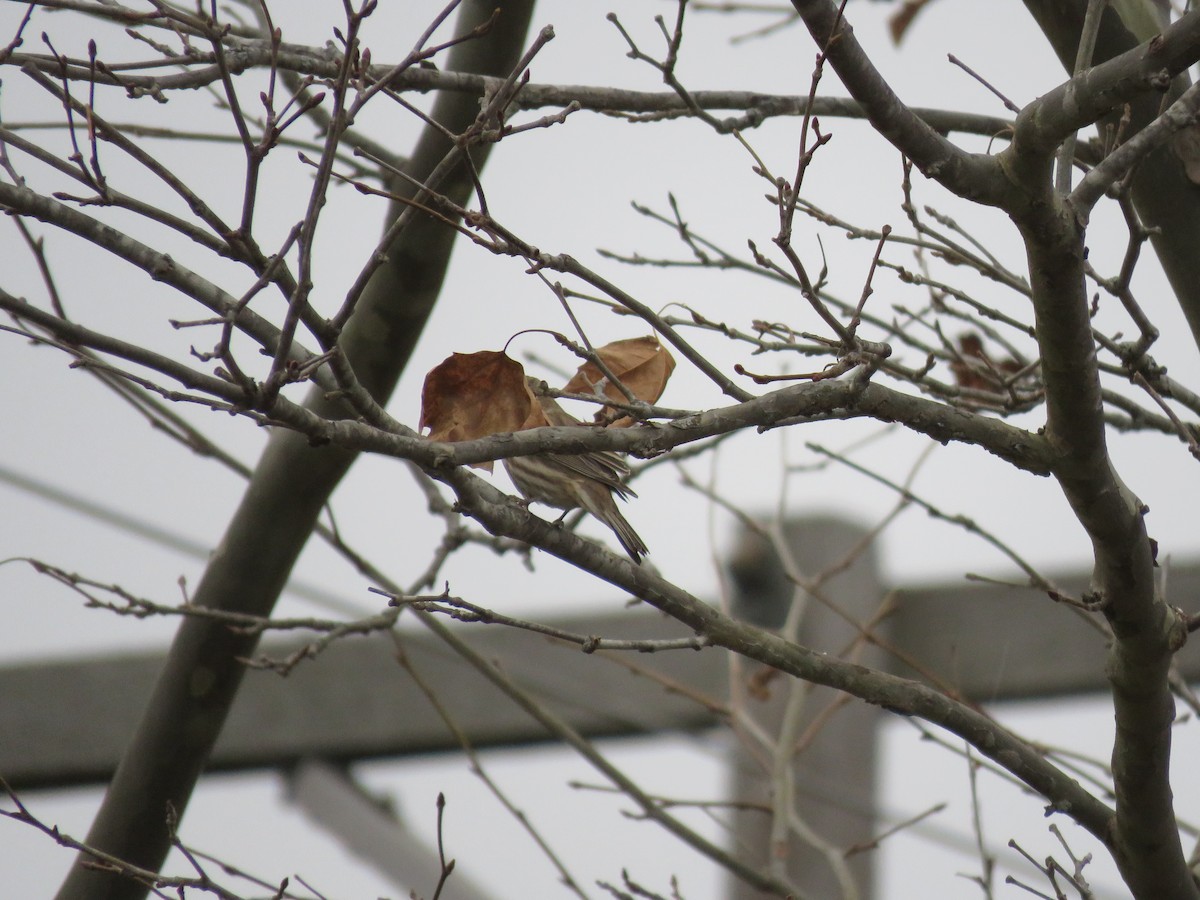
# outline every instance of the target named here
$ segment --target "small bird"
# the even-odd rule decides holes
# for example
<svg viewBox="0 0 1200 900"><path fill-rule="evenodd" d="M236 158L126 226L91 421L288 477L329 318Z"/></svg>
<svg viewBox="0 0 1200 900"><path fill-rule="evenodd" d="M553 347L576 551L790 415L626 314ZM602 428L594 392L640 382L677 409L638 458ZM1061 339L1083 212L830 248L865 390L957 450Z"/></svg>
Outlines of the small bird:
<svg viewBox="0 0 1200 900"><path fill-rule="evenodd" d="M518 491L529 501L535 501L566 511L581 507L605 524L612 530L627 553L637 564L649 549L619 510L613 497L614 493L623 500L637 495L624 482L630 471L629 466L615 452L597 451L580 454L540 454L503 459L504 466ZM538 379L526 378L550 425L576 425L581 423L552 398L537 396Z"/></svg>

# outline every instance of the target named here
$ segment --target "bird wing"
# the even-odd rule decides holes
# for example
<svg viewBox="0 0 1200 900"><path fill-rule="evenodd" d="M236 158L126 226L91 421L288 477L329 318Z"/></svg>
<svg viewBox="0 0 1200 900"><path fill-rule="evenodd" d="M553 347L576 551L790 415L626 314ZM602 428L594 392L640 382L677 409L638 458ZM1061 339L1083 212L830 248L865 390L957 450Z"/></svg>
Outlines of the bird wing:
<svg viewBox="0 0 1200 900"><path fill-rule="evenodd" d="M546 459L573 473L603 484L623 499L637 496L635 492L626 485L623 480L630 472L629 466L615 453L599 451L585 454L573 455L547 454Z"/></svg>

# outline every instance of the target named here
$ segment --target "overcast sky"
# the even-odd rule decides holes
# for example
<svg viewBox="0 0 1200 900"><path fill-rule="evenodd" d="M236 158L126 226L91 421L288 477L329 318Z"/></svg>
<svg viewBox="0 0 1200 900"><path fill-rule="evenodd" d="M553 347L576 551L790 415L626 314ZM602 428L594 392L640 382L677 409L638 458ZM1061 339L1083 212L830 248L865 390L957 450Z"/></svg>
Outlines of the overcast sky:
<svg viewBox="0 0 1200 900"><path fill-rule="evenodd" d="M0 421L6 422L0 454L0 558L36 557L168 604L179 600L179 578L194 586L241 493L241 479L171 444L64 356L0 334ZM595 251L684 257L674 234L634 213L631 200L665 212L672 192L695 230L740 253L748 238L768 247L778 221L743 147L695 122L630 125L581 112L559 127L505 141L489 162L484 181L492 214L547 252L568 252L597 266L656 310L681 302L746 328L752 319L800 322L796 296L760 281L618 266ZM1063 74L1019 2L941 0L922 15L898 53L886 37L890 4L851 3L849 17L879 67L909 104L1004 114L999 102L945 58L953 52L1020 105L1058 84ZM580 881L619 880L621 867L657 890L675 873L688 900L720 897L719 873L644 823L631 823L619 814L631 804L566 789L570 779L597 781L582 762L560 751L487 754L488 767L557 846ZM188 812L183 836L193 845L271 878L298 872L332 898L407 896L342 851L287 803L275 775L207 779ZM457 757L362 765L360 773L369 786L394 795L414 832L431 835L435 794L446 792L451 854L498 898L557 896L553 872ZM423 373L449 353L499 348L524 327L571 330L554 298L515 262L459 246L436 311L389 410L415 428ZM977 896L978 888L954 873L974 870L969 848L947 847L966 833L965 763L920 745L912 729L900 722L886 735L883 809L903 817L946 798L951 806L930 828L885 845L885 898ZM1085 566L1090 548L1052 481L1019 474L976 449L937 448L915 486L949 513L969 513L1052 574ZM0 664L166 647L174 622L124 620L94 610L20 563L0 566L7 627L0 633ZM612 9L646 47L659 52L653 13L673 16L673 3L587 2L540 3L533 25L553 24L557 35L533 64L532 81L662 89L653 69L626 58L624 42L604 17ZM196 335L170 330L167 318L196 316L195 309L141 275L40 228L67 309L81 319L182 354ZM665 465L638 483L639 498L626 511L664 575L709 599L735 527L729 517ZM800 27L731 45L729 37L770 20L693 14L678 72L690 89L733 88L792 94L807 92L815 48ZM413 526L409 508L424 508L407 472L390 459L364 458L338 490L333 504L349 541L403 583L422 567L440 536L435 523ZM834 137L808 174L805 197L865 227L903 226L897 155L859 123L823 121ZM616 611L624 598L541 554L531 574L513 560L469 550L445 575L456 595L529 617L588 606ZM811 465L810 439L838 449L882 429L857 423L738 437L714 461L687 463L692 476L751 511L775 512L783 489L780 461ZM1148 525L1172 559L1195 559L1195 476L1183 452L1162 453L1163 439L1115 438L1115 462L1151 510ZM878 548L889 585L957 581L970 570L1013 578L1012 564L979 541L912 510ZM340 188L331 194L317 261L316 303L332 309L378 239L383 203ZM664 795L718 794L726 748L722 738L613 744L614 757ZM834 513L869 525L896 499L843 468L829 467L787 482L787 509L794 515ZM0 868L12 897L50 896L71 858L44 836L0 820ZM1111 712L1102 704L1010 711L1034 736L1107 757ZM1196 384L1196 353L1153 260L1146 259L1135 286L1165 334L1156 356L1183 382ZM1037 801L988 781L988 840L997 853L1016 835L1042 857L1054 851ZM238 152L149 144L201 184L214 205L231 210L240 199ZM874 247L810 228L796 243L816 270L824 248L834 289L856 298ZM282 237L307 198L307 171L282 150L263 182L262 229ZM315 541L297 567L296 579L366 613L380 605L361 578ZM436 4L385 2L363 37L376 62L398 58L424 27ZM165 547L33 495L13 479L44 483L146 523L199 549ZM943 192L918 179L918 202L935 203L977 232L1012 268L1022 269L1019 245L1003 216L950 203ZM118 122L138 116L216 129L224 119L200 92L129 112L116 93L98 102ZM26 796L35 813L82 838L100 795L93 790ZM60 111L15 69L7 69L0 106L5 122L53 121ZM187 415L248 465L254 463L265 436L244 420L190 410ZM11 221L2 220L4 287L42 303L39 276ZM46 30L59 52L85 58L88 32L76 17L38 11L25 41L32 52ZM746 136L767 163L791 177L799 119L771 122ZM926 446L903 433L888 433L870 462L900 481ZM362 123L371 136L405 150L416 132L413 119L384 103ZM285 42L324 44L335 22L276 4ZM697 408L723 401L682 364L662 403ZM1106 272L1115 271L1123 246L1106 210L1095 216L1091 259ZM595 343L645 332L629 321L584 308L581 314ZM511 347L569 369L573 363L549 338L528 334ZM111 28L98 40L101 58L141 58L147 50ZM918 290L877 281L873 309L923 303ZM118 187L141 190L141 176L109 150L107 168ZM723 366L760 363L719 342L703 342ZM25 7L0 3L0 44L8 41ZM284 616L325 610L292 594L278 608ZM1014 299L962 274L980 294L1011 305ZM820 93L844 93L829 72ZM19 169L45 177L31 161L17 156ZM596 525L585 532L607 542L608 532Z"/></svg>

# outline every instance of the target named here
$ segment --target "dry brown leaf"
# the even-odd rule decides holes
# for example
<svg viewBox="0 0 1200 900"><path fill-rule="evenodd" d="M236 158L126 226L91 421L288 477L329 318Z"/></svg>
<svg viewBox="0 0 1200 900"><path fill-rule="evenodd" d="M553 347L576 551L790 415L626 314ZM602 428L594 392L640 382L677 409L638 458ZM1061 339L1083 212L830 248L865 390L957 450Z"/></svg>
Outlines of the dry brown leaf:
<svg viewBox="0 0 1200 900"><path fill-rule="evenodd" d="M618 379L640 400L652 404L660 398L676 365L673 357L653 334L648 336L616 341L597 349L596 353ZM624 395L614 384L609 383L597 366L589 362L582 365L563 390L570 393L593 394L600 383L604 385L603 395L619 402L627 402ZM620 414L609 406L596 413L596 422L607 421ZM629 417L620 417L613 425L624 428L634 423Z"/></svg>
<svg viewBox="0 0 1200 900"><path fill-rule="evenodd" d="M892 15L888 23L891 36L894 44L899 45L908 29L917 15L931 0L906 0L898 11Z"/></svg>
<svg viewBox="0 0 1200 900"><path fill-rule="evenodd" d="M994 360L986 350L981 337L972 331L959 336L959 357L950 361L949 366L958 385L964 388L995 392L1000 386L996 378L988 372L988 368L1007 374L1014 374L1022 369L1022 365L1016 360L1008 358ZM981 371L973 367L966 361L969 357L983 361L985 369Z"/></svg>
<svg viewBox="0 0 1200 900"><path fill-rule="evenodd" d="M431 440L446 441L470 440L496 433L515 431L546 424L544 414L527 386L522 365L501 352L482 351L469 354L453 354L427 374L422 391L421 429L429 427ZM489 461L472 465L491 472L494 464Z"/></svg>
<svg viewBox="0 0 1200 900"><path fill-rule="evenodd" d="M531 391L523 367L503 352L480 351L468 354L454 353L427 374L422 391L420 429L429 429L429 439L449 442L471 440L497 433L512 432L565 422L549 422L541 401ZM676 363L654 336L614 342L596 351L608 367L642 400L652 403L659 398ZM582 367L567 386L566 391L591 394L604 377L596 367L589 364ZM621 414L609 407L597 415L597 421L607 421ZM610 383L606 388L607 396L623 401L625 397ZM495 465L489 461L472 465L490 472ZM626 426L633 422L625 416L614 424Z"/></svg>

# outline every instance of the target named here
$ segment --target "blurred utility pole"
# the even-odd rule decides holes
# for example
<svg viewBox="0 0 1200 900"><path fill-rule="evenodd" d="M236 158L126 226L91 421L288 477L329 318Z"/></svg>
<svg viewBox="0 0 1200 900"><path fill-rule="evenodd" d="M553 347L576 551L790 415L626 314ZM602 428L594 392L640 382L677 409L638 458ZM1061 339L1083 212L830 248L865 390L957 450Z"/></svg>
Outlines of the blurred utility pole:
<svg viewBox="0 0 1200 900"><path fill-rule="evenodd" d="M581 652L577 646L516 629L476 624L458 627L461 638L579 732L593 738L725 728L714 709L664 685L685 685L697 695L731 699L745 717L734 730L734 797L762 805L737 814L734 850L754 866L775 866L814 900L845 896L830 858L868 842L883 829L876 821L876 728L886 714L860 701L797 681L717 649L638 655L639 675ZM1106 690L1104 637L1073 610L1028 587L958 581L893 591L886 619L873 545L855 554L866 532L842 519L812 518L786 523L782 536L800 583L817 578L813 597L798 589L768 545L749 532L740 538L730 561L733 614L767 628L784 629L789 612L802 604L799 639L805 646L918 680L933 679L978 702L1059 697ZM271 769L293 771L296 800L359 854L379 865L391 846L408 841L400 824L366 802L350 779L301 761L323 760L344 768L359 760L462 750L406 671L397 665L391 635L341 639L284 678L267 671L249 671L209 763L209 770ZM17 792L106 782L114 769L164 658L161 653L0 666L0 773ZM405 654L439 690L440 702L477 748L541 743L548 733L434 636L404 632ZM645 605L545 621L562 631L613 638L667 639L690 636L690 630ZM785 723L791 732L793 803L775 830L783 839L773 846L775 741ZM381 866L408 889L401 872L419 873L423 884L437 868L431 853L409 845L421 863L392 860ZM1200 566L1172 564L1170 595L1182 598L1200 594ZM846 857L861 900L871 897L871 852ZM859 625L869 626L904 658L920 661L918 673L869 644L856 645ZM1192 641L1176 654L1175 665L1184 680L1200 681L1200 641ZM1062 591L1078 595L1088 588L1089 572L1055 578ZM260 652L277 660L290 656L297 644L264 642ZM730 897L743 900L760 896L731 882Z"/></svg>
<svg viewBox="0 0 1200 900"><path fill-rule="evenodd" d="M852 878L861 900L872 897L872 854L844 854L847 848L867 846L877 832L874 816L876 728L882 711L831 689L807 684L743 660L741 683L733 688L734 703L758 728L733 728L738 743L733 760L733 800L761 806L763 810L739 807L735 817L739 856L757 868L772 868L811 898L847 897L841 878ZM874 550L864 530L841 519L813 518L786 523L778 536L800 579L818 579L811 594L795 583L768 539L748 530L742 534L728 566L734 588L733 615L776 632L798 626L799 643L877 668L884 663L880 649L861 640L857 624L870 625L878 614L885 594L877 576ZM756 900L768 896L735 879L729 887L733 900ZM787 806L776 795L776 787L790 777L793 797ZM784 737L787 746L764 746L755 733L774 740ZM881 636L888 623L875 621L871 631Z"/></svg>

